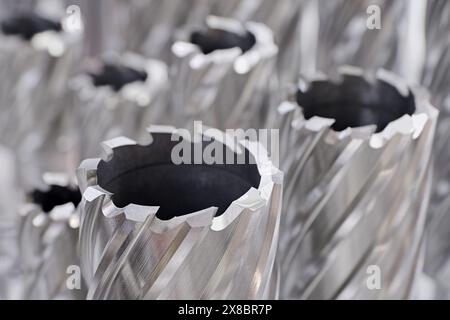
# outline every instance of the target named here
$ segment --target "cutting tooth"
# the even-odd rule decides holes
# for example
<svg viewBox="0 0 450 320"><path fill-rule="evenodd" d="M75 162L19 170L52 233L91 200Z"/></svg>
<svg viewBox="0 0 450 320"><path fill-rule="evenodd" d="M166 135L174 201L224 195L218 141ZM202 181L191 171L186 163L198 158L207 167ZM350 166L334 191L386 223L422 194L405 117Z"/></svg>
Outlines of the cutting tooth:
<svg viewBox="0 0 450 320"><path fill-rule="evenodd" d="M218 208L214 207L211 207L206 209L196 212L181 216L174 217L168 221L164 221L157 218L153 221L150 227L152 231L157 233L162 234L176 228L185 223L191 228L199 228L210 227Z"/></svg>
<svg viewBox="0 0 450 320"><path fill-rule="evenodd" d="M104 190L104 189L97 185L93 185L95 186L89 186L83 193L83 198L88 202L92 202L100 198L101 197L110 197L111 195L112 194L108 192Z"/></svg>
<svg viewBox="0 0 450 320"><path fill-rule="evenodd" d="M133 140L126 137L118 137L113 139L102 142L101 145L102 148L104 153L103 158L104 161L108 161L112 158L114 153L114 149L124 146L137 145L137 142Z"/></svg>
<svg viewBox="0 0 450 320"><path fill-rule="evenodd" d="M159 208L158 206L142 206L134 204L130 204L123 209L123 212L128 220L139 222L143 222L144 221L150 216L155 216Z"/></svg>
<svg viewBox="0 0 450 320"><path fill-rule="evenodd" d="M96 175L97 166L101 160L102 159L85 159L80 165L76 172L78 185L82 193L88 188L86 187L92 186L97 184Z"/></svg>

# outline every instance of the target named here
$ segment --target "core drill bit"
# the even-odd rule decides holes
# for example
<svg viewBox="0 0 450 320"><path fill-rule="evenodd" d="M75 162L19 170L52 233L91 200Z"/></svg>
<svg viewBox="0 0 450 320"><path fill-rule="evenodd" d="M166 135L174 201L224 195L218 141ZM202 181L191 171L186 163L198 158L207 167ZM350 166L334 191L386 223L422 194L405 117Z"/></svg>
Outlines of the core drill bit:
<svg viewBox="0 0 450 320"><path fill-rule="evenodd" d="M283 102L277 110L277 123L271 125L280 129L282 168L288 178L284 195L285 213L281 223L279 255L281 270L281 297L292 299L342 299L405 298L409 297L421 249L430 189L431 155L434 131L438 112L428 101L423 89L409 86L391 73L380 69L376 74L353 67L343 67L333 79L321 77L300 82L295 101ZM367 282L373 269L380 272L379 290L373 290Z"/></svg>
<svg viewBox="0 0 450 320"><path fill-rule="evenodd" d="M126 135L137 140L147 126L153 123L162 123L167 124L169 117L166 100L168 85L167 67L162 61L147 59L137 54L131 53L126 53L121 56L104 57L104 61L88 72L73 79L70 85L74 93L74 106L77 115L73 121L73 133L78 139L77 145L79 161L85 158L99 156L99 144L103 141L121 135Z"/></svg>
<svg viewBox="0 0 450 320"><path fill-rule="evenodd" d="M243 24L236 20L210 16L206 20L206 28L196 30L184 30L184 39L174 43L172 50L175 57L174 66L171 71L172 81L171 105L174 111L178 126L185 126L190 127L190 123L195 120L204 121L206 125L224 130L228 128L257 128L261 125L269 104L269 86L276 56L278 50L274 42L272 31L261 23L247 22Z"/></svg>
<svg viewBox="0 0 450 320"><path fill-rule="evenodd" d="M78 287L68 288L66 283L72 266L79 268L79 262L77 248L79 220L78 205L81 200L81 195L77 187L70 184L65 175L48 173L44 176L45 188L37 188L30 193L28 203L24 204L20 212L21 219L20 224L19 241L21 269L23 273L24 293L23 299L75 299L83 298L83 294L80 275Z"/></svg>
<svg viewBox="0 0 450 320"><path fill-rule="evenodd" d="M20 12L2 19L0 34L0 73L3 79L0 85L0 143L13 149L16 153L18 162L22 165L20 181L28 188L31 184L30 179L38 179L42 174L40 167L50 163L57 171L69 170L66 165L70 153L68 144L64 142L64 135L60 130L61 120L69 109L69 101L66 88L67 83L79 57L81 36L80 32L67 25L67 19L56 20L31 12Z"/></svg>
<svg viewBox="0 0 450 320"><path fill-rule="evenodd" d="M275 298L277 294L277 280L274 262L277 244L282 190L282 173L272 165L260 143L245 141L236 141L234 136L226 136L218 130L210 129L190 137L182 130L176 130L172 127L154 127L149 129L151 144L139 145L135 141L122 137L105 142L106 160L92 159L83 161L78 171L78 178L83 196L81 207L80 243L83 274L89 288L88 299L256 299ZM220 154L218 162L212 163L198 162L198 156L207 152L214 148ZM193 154L183 153L184 163L174 162L173 152L182 145ZM237 158L245 161L236 163Z"/></svg>

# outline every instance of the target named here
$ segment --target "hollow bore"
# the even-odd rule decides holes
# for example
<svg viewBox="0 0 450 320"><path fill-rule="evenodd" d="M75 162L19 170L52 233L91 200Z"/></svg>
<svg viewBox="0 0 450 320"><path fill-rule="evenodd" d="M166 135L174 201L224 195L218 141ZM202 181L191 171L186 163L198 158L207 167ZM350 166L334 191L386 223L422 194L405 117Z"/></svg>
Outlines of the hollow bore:
<svg viewBox="0 0 450 320"><path fill-rule="evenodd" d="M48 190L42 191L37 189L32 191L30 195L32 200L35 204L39 205L44 212L50 212L54 207L70 203L74 203L73 204L76 208L81 200L81 194L79 190L68 186L50 185Z"/></svg>
<svg viewBox="0 0 450 320"><path fill-rule="evenodd" d="M249 50L256 44L256 39L254 35L250 32L246 30L245 32L241 34L232 32L226 30L213 28L206 28L208 29L193 32L190 37L190 42L198 46L204 54L208 54L216 50L227 49L238 47L244 52Z"/></svg>
<svg viewBox="0 0 450 320"><path fill-rule="evenodd" d="M115 149L113 158L106 162L102 160L99 164L97 174L99 186L113 194L112 200L117 207L124 207L129 204L134 204L160 207L157 214L160 219L167 220L173 217L187 214L211 207L218 207L217 215L222 214L231 203L243 195L252 187L258 188L260 177L256 164L247 161L243 164L225 164L226 152L232 152L223 145L223 164L174 164L170 153L179 142L170 140L170 135L162 135L153 135L153 142L148 146L125 146ZM203 151L211 142L200 142L199 148ZM191 147L193 157L195 145L190 143ZM249 160L251 156L247 153L245 158Z"/></svg>
<svg viewBox="0 0 450 320"><path fill-rule="evenodd" d="M96 87L103 86L108 86L112 87L114 91L118 91L124 86L129 83L140 81L145 82L148 76L146 72L142 70L137 70L123 65L113 64L104 64L100 72L96 73L89 73L92 79L93 83Z"/></svg>
<svg viewBox="0 0 450 320"><path fill-rule="evenodd" d="M388 83L380 80L370 83L361 77L351 76L346 76L342 82L337 83L326 81L320 81L312 82L309 88L305 92L299 90L297 94L297 103L303 108L303 112L306 119L316 116L328 118L332 118L336 120L332 127L335 131L342 131L349 127L359 127L369 125L377 125L376 131L380 132L391 122L407 114L412 115L415 111L415 104L413 96L410 91L407 96L402 95L395 87Z"/></svg>
<svg viewBox="0 0 450 320"><path fill-rule="evenodd" d="M51 20L38 15L34 13L19 13L1 22L1 28L2 32L6 35L16 35L21 37L26 40L30 40L35 34L40 33L46 31L56 31L58 32L62 30L61 22Z"/></svg>

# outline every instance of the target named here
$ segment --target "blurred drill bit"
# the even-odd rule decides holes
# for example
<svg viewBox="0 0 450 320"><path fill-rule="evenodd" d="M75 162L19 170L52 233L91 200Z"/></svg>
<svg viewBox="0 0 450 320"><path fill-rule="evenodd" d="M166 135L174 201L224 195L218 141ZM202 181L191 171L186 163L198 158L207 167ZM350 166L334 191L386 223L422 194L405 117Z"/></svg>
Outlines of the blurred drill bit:
<svg viewBox="0 0 450 320"><path fill-rule="evenodd" d="M89 286L88 299L260 299L277 297L276 273L274 265L281 205L282 183L282 173L272 165L260 144L255 142L237 142L234 136L225 136L220 131L211 129L191 137L171 127L155 127L148 129L152 139L150 145L139 145L134 141L122 137L104 143L107 160L96 159L84 160L78 171L78 178L83 195L80 243L83 274ZM223 151L219 163L208 164L195 162L199 154L194 152L206 152L210 148ZM193 154L183 154L189 161L175 165L172 153L181 146L192 148ZM245 157L245 164L226 164L229 154L234 158Z"/></svg>
<svg viewBox="0 0 450 320"><path fill-rule="evenodd" d="M76 208L81 200L81 195L77 187L71 184L66 175L48 173L44 176L45 188L37 188L29 194L29 202L23 206L20 212L21 216L19 240L21 269L23 273L24 294L22 299L78 299L83 298L82 288L72 290L66 286L66 281L69 276L67 271L70 266L78 266L79 262L77 250L79 215Z"/></svg>
<svg viewBox="0 0 450 320"><path fill-rule="evenodd" d="M177 58L171 71L172 83L171 105L174 111L178 126L190 126L191 122L197 120L204 121L207 125L221 129L232 128L253 128L260 127L265 116L269 102L270 93L268 89L273 71L277 48L273 41L273 35L270 29L259 23L247 22L242 24L236 20L210 16L206 19L206 27L198 30L185 30L184 40L175 42L172 48L173 54Z"/></svg>
<svg viewBox="0 0 450 320"><path fill-rule="evenodd" d="M10 147L16 152L18 160L22 167L20 179L23 185L30 187L37 180L44 171L43 167L52 167L56 170L66 171L73 170L75 166L70 164L70 155L69 146L64 143L64 135L61 131L62 118L69 108L66 86L79 56L81 36L80 32L72 29L66 18L55 20L33 12L20 12L1 20L0 41L0 50L2 57L0 61L0 72L3 80L0 86L0 124L1 130L0 143Z"/></svg>
<svg viewBox="0 0 450 320"><path fill-rule="evenodd" d="M126 53L121 56L115 56L105 57L102 63L93 66L90 71L73 79L70 85L74 93L74 105L76 116L73 122L73 134L78 137L79 161L84 158L98 156L100 152L99 143L119 135L127 135L137 140L147 126L153 123L167 123L169 119L169 112L167 105L168 74L166 65L162 62L157 60L147 59L139 55L131 53Z"/></svg>
<svg viewBox="0 0 450 320"><path fill-rule="evenodd" d="M343 67L333 79L320 77L300 82L295 101L288 101L281 104L271 126L280 128L282 168L289 180L286 185L284 201L286 213L281 222L279 255L281 270L281 298L299 299L341 299L408 298L415 275L421 249L430 189L432 141L438 112L431 105L422 89L409 87L403 81L387 71L379 70L376 75L354 67ZM367 283L372 268L378 268L381 277L379 290L372 290Z"/></svg>

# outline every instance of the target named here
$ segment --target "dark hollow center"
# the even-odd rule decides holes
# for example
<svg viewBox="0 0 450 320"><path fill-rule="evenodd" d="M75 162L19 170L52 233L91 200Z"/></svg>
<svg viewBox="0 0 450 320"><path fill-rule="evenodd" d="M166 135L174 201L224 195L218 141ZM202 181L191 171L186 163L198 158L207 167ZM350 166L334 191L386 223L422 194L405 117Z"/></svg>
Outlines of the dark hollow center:
<svg viewBox="0 0 450 320"><path fill-rule="evenodd" d="M35 34L40 33L46 31L56 31L58 32L62 30L61 22L51 20L38 15L34 13L20 13L9 18L1 22L1 28L2 32L6 35L16 35L26 40L30 40Z"/></svg>
<svg viewBox="0 0 450 320"><path fill-rule="evenodd" d="M302 107L305 118L308 119L314 116L332 118L336 120L332 127L335 131L342 131L349 127L359 127L369 125L377 125L376 131L380 132L391 122L407 114L412 115L415 111L415 104L413 96L411 92L406 97L400 94L396 88L386 82L379 80L372 84L370 84L362 78L356 77L345 77L342 83L336 83L321 81L313 82L309 88L304 92L299 90L297 94L297 103Z"/></svg>
<svg viewBox="0 0 450 320"><path fill-rule="evenodd" d="M33 203L39 205L44 212L49 212L57 206L72 203L76 208L81 200L81 194L78 189L66 186L50 185L48 190L44 191L38 190L34 190L31 192L31 196Z"/></svg>
<svg viewBox="0 0 450 320"><path fill-rule="evenodd" d="M124 86L129 83L138 81L145 82L148 76L146 72L142 70L138 70L125 66L121 65L109 64L104 64L101 71L97 73L89 73L92 79L93 83L96 87L103 86L108 86L112 87L114 91L118 91Z"/></svg>
<svg viewBox="0 0 450 320"><path fill-rule="evenodd" d="M209 28L207 29L193 32L190 37L190 42L198 46L204 54L208 54L216 50L227 49L238 47L244 52L248 51L255 45L256 39L254 35L249 31L245 31L245 33L241 34L236 33L225 30L219 29Z"/></svg>
<svg viewBox="0 0 450 320"><path fill-rule="evenodd" d="M216 215L222 214L232 202L242 196L252 187L259 188L260 176L256 164L186 164L174 165L171 159L171 150L178 142L173 142L163 135L154 135L154 142L149 146L125 146L115 149L113 158L109 162L100 161L97 173L99 185L106 190L113 193L113 203L119 207L124 207L130 203L149 206L160 206L157 216L161 219L168 220L175 216L184 215L214 206L219 208ZM209 143L202 143L204 148Z"/></svg>

